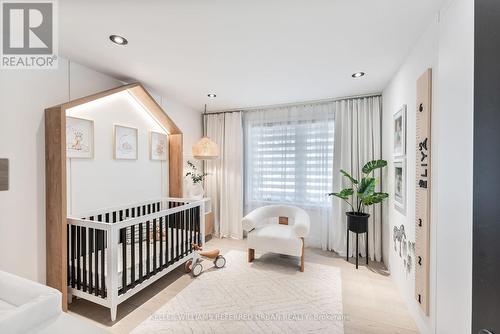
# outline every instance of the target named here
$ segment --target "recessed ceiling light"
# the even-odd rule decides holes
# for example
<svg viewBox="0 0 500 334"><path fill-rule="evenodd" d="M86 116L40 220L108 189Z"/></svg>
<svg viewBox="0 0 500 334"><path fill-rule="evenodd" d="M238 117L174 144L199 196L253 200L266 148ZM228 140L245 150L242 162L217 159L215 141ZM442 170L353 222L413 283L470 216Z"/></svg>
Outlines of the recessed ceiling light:
<svg viewBox="0 0 500 334"><path fill-rule="evenodd" d="M125 38L121 36L117 35L110 35L109 38L113 43L120 45L126 45L128 44L128 40Z"/></svg>
<svg viewBox="0 0 500 334"><path fill-rule="evenodd" d="M217 95L213 93L209 93L207 96L210 98L216 98Z"/></svg>
<svg viewBox="0 0 500 334"><path fill-rule="evenodd" d="M363 72L357 72L351 75L353 76L351 77L356 78L362 77L366 74Z"/></svg>

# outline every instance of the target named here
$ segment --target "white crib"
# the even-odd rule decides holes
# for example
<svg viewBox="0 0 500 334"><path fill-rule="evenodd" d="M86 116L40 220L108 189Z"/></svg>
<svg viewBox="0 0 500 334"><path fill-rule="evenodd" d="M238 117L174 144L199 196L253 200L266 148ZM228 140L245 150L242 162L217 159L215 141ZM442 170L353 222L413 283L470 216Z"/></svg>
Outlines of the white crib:
<svg viewBox="0 0 500 334"><path fill-rule="evenodd" d="M164 198L142 203L95 211L68 218L68 245L67 249L68 267L68 300L76 296L110 308L112 322L116 319L117 305L124 301L193 257L192 243L204 244L205 200L192 201L179 198Z"/></svg>

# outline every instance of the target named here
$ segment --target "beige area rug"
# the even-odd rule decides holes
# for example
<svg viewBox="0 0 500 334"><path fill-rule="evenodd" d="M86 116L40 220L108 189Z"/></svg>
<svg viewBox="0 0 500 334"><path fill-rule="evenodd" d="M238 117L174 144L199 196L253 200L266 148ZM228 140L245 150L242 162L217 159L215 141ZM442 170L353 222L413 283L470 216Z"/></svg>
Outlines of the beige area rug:
<svg viewBox="0 0 500 334"><path fill-rule="evenodd" d="M237 334L250 333L328 333L332 334L343 333L343 314L341 276L339 268L306 262L305 273L298 272L298 259L271 254L267 254L257 259L252 264L246 263L246 253L239 251L232 251L225 255L227 263L223 269L215 269L209 261L203 261L205 271L183 290L135 329L132 333L233 333Z"/></svg>

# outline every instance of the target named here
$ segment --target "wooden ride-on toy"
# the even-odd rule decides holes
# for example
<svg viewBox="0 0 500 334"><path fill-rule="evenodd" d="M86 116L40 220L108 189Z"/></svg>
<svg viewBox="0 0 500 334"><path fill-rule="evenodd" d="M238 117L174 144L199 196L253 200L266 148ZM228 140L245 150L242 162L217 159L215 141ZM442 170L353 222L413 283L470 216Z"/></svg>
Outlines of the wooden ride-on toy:
<svg viewBox="0 0 500 334"><path fill-rule="evenodd" d="M203 269L201 262L204 260L209 260L213 261L214 265L217 269L224 267L226 263L226 259L220 254L220 250L218 249L203 251L201 247L197 244L193 242L192 246L195 252L194 253L193 259L187 261L185 265L185 269L186 273L191 273L193 277L197 277L202 273Z"/></svg>

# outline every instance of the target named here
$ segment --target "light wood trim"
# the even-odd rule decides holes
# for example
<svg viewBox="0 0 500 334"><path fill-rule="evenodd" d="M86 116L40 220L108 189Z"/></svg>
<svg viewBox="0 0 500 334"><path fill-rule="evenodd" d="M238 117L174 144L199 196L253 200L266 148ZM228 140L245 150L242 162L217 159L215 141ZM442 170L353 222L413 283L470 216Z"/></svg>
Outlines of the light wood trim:
<svg viewBox="0 0 500 334"><path fill-rule="evenodd" d="M45 125L46 185L46 284L62 292L62 307L65 312L67 309L67 232L66 165L66 115L62 112L60 108L50 108L45 111Z"/></svg>
<svg viewBox="0 0 500 334"><path fill-rule="evenodd" d="M416 204L415 227L415 298L426 315L429 315L430 266L431 195L431 164L432 160L431 143L432 86L432 70L428 69L417 81L416 130L416 194L415 198ZM427 155L422 162L421 158L423 157L419 144L427 139L427 149L423 148L423 152ZM420 182L427 182L426 187L420 186ZM424 109L420 110L420 104Z"/></svg>
<svg viewBox="0 0 500 334"><path fill-rule="evenodd" d="M304 272L304 259L305 261L304 256L304 239L305 238L301 237L302 243L301 261L300 270L302 272Z"/></svg>
<svg viewBox="0 0 500 334"><path fill-rule="evenodd" d="M107 90L103 91L83 97L52 107L53 109L58 107L65 110L90 102L97 100L101 98L119 93L133 88L139 86L145 89L141 84L137 83L132 83Z"/></svg>
<svg viewBox="0 0 500 334"><path fill-rule="evenodd" d="M183 138L182 134L171 134L169 137L169 196L183 198Z"/></svg>
<svg viewBox="0 0 500 334"><path fill-rule="evenodd" d="M286 225L288 225L289 221L288 223L288 217L279 217L279 224Z"/></svg>
<svg viewBox="0 0 500 334"><path fill-rule="evenodd" d="M248 262L253 262L255 258L255 250L249 248L248 251Z"/></svg>
<svg viewBox="0 0 500 334"><path fill-rule="evenodd" d="M131 94L150 112L151 116L155 119L165 127L169 134L182 134L182 132L171 119L163 110L162 108L156 101L142 85L139 84L135 86L128 89Z"/></svg>

